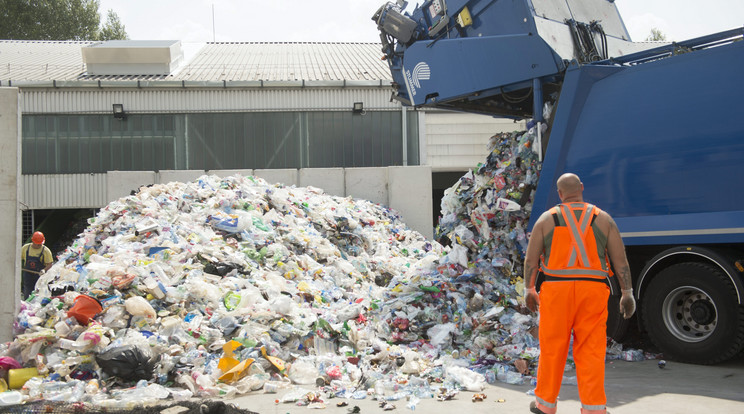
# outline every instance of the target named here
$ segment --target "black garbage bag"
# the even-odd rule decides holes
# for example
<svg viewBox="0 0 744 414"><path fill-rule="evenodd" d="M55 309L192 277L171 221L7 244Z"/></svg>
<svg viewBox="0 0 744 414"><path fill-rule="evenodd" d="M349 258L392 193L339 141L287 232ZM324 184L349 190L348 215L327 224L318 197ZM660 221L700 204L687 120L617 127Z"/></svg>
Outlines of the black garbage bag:
<svg viewBox="0 0 744 414"><path fill-rule="evenodd" d="M156 362L149 350L133 345L123 345L123 346L111 348L96 356L96 362L107 375L119 377L124 380L131 381L137 381L143 379L148 380L152 379L154 366Z"/></svg>

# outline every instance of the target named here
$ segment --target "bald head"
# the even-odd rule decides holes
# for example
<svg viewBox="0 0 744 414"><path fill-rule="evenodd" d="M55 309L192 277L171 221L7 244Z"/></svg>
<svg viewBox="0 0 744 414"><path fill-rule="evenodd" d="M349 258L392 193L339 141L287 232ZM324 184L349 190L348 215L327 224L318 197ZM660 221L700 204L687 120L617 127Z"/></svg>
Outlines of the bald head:
<svg viewBox="0 0 744 414"><path fill-rule="evenodd" d="M557 187L559 195L562 201L582 201L583 185L577 175L572 173L566 173L561 175L557 181Z"/></svg>

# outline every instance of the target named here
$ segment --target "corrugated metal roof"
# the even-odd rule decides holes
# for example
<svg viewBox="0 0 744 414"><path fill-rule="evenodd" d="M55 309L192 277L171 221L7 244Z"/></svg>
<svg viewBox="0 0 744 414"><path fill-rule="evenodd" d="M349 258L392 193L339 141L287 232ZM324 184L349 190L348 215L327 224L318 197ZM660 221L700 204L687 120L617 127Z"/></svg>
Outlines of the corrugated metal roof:
<svg viewBox="0 0 744 414"><path fill-rule="evenodd" d="M81 47L92 44L92 42L60 41L18 41L2 40L0 44L0 78L5 82L9 80L34 80L77 79L85 70L82 60Z"/></svg>
<svg viewBox="0 0 744 414"><path fill-rule="evenodd" d="M24 41L0 40L0 80L4 87L13 82L86 81L136 81L140 80L155 81L270 81L383 81L387 84L391 78L387 63L381 60L380 44L372 43L208 43L201 46L192 57L186 56L184 64L169 75L87 75L80 48L94 44L94 42L48 41ZM62 83L55 86L66 86Z"/></svg>

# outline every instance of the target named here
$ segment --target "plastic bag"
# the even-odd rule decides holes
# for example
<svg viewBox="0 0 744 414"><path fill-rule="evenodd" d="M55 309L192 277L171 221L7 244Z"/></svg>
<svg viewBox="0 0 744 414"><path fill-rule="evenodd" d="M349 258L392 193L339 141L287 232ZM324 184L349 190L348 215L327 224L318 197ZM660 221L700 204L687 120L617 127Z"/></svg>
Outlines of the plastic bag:
<svg viewBox="0 0 744 414"><path fill-rule="evenodd" d="M475 392L480 392L485 388L486 380L485 376L463 367L455 366L451 366L447 368L447 376L453 379L468 391Z"/></svg>
<svg viewBox="0 0 744 414"><path fill-rule="evenodd" d="M250 213L239 210L235 210L228 213L218 212L208 217L208 221L214 229L223 231L230 234L238 233L251 227L253 223L253 218Z"/></svg>
<svg viewBox="0 0 744 414"><path fill-rule="evenodd" d="M155 362L149 350L135 345L124 345L106 350L100 354L96 355L96 362L106 374L130 381L141 380L150 380L153 374L153 370Z"/></svg>
<svg viewBox="0 0 744 414"><path fill-rule="evenodd" d="M102 311L102 305L98 300L90 296L81 294L75 298L74 304L67 313L67 317L73 317L77 320L79 324L87 326L90 320L94 318L99 313Z"/></svg>
<svg viewBox="0 0 744 414"><path fill-rule="evenodd" d="M450 343L451 339L451 333L456 329L456 325L453 323L448 323L444 324L439 324L433 326L426 332L430 339L430 343L434 346L442 346Z"/></svg>
<svg viewBox="0 0 744 414"><path fill-rule="evenodd" d="M310 359L298 359L289 367L288 374L289 379L295 384L314 384L318 375L318 370Z"/></svg>
<svg viewBox="0 0 744 414"><path fill-rule="evenodd" d="M125 302L125 308L131 315L136 316L143 316L151 318L155 318L156 314L154 309L146 299L140 296L135 296L128 298Z"/></svg>

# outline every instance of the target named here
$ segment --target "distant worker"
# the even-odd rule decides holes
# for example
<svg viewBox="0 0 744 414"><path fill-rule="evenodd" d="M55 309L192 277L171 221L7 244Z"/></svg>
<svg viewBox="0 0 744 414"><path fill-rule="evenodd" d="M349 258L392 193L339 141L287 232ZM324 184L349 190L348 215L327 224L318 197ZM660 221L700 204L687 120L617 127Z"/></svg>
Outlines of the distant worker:
<svg viewBox="0 0 744 414"><path fill-rule="evenodd" d="M32 236L32 242L24 245L21 250L22 270L22 299L27 299L33 291L38 280L41 274L49 269L53 263L53 257L50 249L44 245L45 241L45 235L41 232L37 231Z"/></svg>
<svg viewBox="0 0 744 414"><path fill-rule="evenodd" d="M632 292L630 268L618 227L610 215L593 205L583 201L583 184L576 174L566 173L557 180L558 195L562 203L542 214L535 224L528 243L525 261L525 303L532 312L539 310L539 336L540 352L534 401L530 403L530 412L538 414L554 414L557 410L557 403L572 334L573 332L573 351L582 414L606 414L605 371L607 304L610 293L609 278L613 275L608 262L608 256L617 274L622 293L620 301L620 312L626 320L634 314L636 305ZM538 296L535 284L539 268L546 275Z"/></svg>

